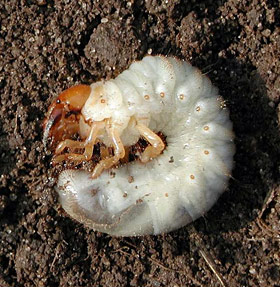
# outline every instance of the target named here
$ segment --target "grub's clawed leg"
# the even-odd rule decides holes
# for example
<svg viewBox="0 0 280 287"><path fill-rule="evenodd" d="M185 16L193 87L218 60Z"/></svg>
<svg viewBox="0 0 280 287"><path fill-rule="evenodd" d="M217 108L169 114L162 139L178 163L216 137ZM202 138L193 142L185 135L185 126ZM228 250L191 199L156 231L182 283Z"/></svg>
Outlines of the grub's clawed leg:
<svg viewBox="0 0 280 287"><path fill-rule="evenodd" d="M94 170L92 174L92 178L96 178L105 170L110 168L119 162L120 159L124 158L127 152L128 157L128 151L126 151L122 143L118 132L115 126L109 121L106 124L106 128L108 135L112 140L114 151L114 156L101 160L97 165ZM152 145L147 147L141 156L141 161L145 163L152 159L156 157L162 152L164 148L164 144L159 136L158 136L146 126L142 124L137 124L136 127L139 131L142 137L143 137Z"/></svg>
<svg viewBox="0 0 280 287"><path fill-rule="evenodd" d="M113 126L109 120L106 125L106 128L108 135L112 140L112 142L114 150L114 156L105 159L100 161L95 168L92 174L92 178L94 179L98 177L102 172L103 170L111 168L114 165L121 159L125 156L125 150L120 138L119 134L117 130L114 125Z"/></svg>
<svg viewBox="0 0 280 287"><path fill-rule="evenodd" d="M99 130L104 127L104 123L102 122L94 122L91 126L91 130L88 136L85 141L77 141L69 139L67 139L61 142L57 147L55 152L57 155L53 159L53 164L56 164L66 160L69 160L74 163L77 164L81 163L83 161L87 161L91 159L93 153L93 149ZM83 154L79 154L72 152L70 153L60 154L65 148L69 148L71 152L72 151L76 149L84 149L84 153Z"/></svg>
<svg viewBox="0 0 280 287"><path fill-rule="evenodd" d="M76 149L80 149L85 148L85 143L83 142L75 141L70 139L66 139L58 144L57 148L56 146L55 154L57 154L58 155L53 158L52 162L54 165L66 160L71 160L71 161L76 163L77 164L84 160L85 160L85 156L80 154L70 153L60 154L65 148L69 148L72 151Z"/></svg>
<svg viewBox="0 0 280 287"><path fill-rule="evenodd" d="M101 161L97 164L92 173L92 178L97 178L104 170L109 169L115 165L126 156L129 157L129 148L126 152L121 139L116 124L112 123L110 119L92 123L90 132L85 141L78 141L67 139L59 143L55 150L56 155L53 159L53 164L56 164L66 160L73 162L74 164L78 164L84 161L88 161L92 158L94 146L99 132L105 127L108 137L111 139L114 151L114 155L110 156L107 148L101 148ZM159 136L158 136L146 126L140 123L135 125L143 138L151 145L146 148L141 156L141 161L145 163L159 155L164 150L164 144ZM78 149L84 149L83 155L74 152ZM71 151L68 153L61 154L67 147Z"/></svg>
<svg viewBox="0 0 280 287"><path fill-rule="evenodd" d="M56 148L55 152L56 154L60 154L66 148L70 148L68 149L72 150L80 148L84 148L84 142L77 141L69 139L67 139L61 142L60 142Z"/></svg>
<svg viewBox="0 0 280 287"><path fill-rule="evenodd" d="M157 135L151 130L146 126L142 124L138 123L136 126L142 137L144 137L146 141L148 141L151 145L146 148L140 158L143 163L145 163L154 158L158 156L163 151L164 147L165 147L163 142L159 136Z"/></svg>

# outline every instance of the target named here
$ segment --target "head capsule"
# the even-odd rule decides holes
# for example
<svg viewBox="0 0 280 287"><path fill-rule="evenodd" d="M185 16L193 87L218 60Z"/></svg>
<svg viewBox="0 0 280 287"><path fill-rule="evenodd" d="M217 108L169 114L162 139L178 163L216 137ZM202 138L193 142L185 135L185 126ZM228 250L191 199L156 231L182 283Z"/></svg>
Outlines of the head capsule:
<svg viewBox="0 0 280 287"><path fill-rule="evenodd" d="M86 85L76 85L64 91L53 101L48 110L47 115L43 123L44 134L43 135L43 142L45 147L47 146L48 140L51 137L51 145L55 142L68 138L75 133L79 132L79 117L81 110L85 104L90 95L91 90L90 86Z"/></svg>

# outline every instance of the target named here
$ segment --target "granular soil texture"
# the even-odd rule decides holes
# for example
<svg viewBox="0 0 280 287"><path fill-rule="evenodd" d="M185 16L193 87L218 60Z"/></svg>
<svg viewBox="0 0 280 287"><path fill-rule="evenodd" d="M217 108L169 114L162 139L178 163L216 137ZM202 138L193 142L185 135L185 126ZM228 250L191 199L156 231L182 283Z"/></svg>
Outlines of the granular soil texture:
<svg viewBox="0 0 280 287"><path fill-rule="evenodd" d="M280 9L278 0L202 0L198 1L168 0L103 1L1 0L0 5L0 175L0 286L158 286L280 286L280 220L279 154L280 38ZM165 235L125 238L116 238L87 229L67 216L60 207L54 187L56 179L50 163L50 155L45 152L42 143L42 122L49 105L61 91L77 83L90 83L102 78L109 79L127 68L132 61L140 59L147 54L173 55L187 60L207 74L220 91L230 110L236 136L236 164L229 187L210 212L192 224L177 231Z"/></svg>

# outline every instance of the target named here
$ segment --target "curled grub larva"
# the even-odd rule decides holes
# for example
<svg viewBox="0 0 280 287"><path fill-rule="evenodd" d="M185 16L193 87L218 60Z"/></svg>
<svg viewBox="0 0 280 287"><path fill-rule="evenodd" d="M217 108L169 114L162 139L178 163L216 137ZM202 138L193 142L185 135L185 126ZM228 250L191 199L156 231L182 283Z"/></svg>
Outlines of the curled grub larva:
<svg viewBox="0 0 280 287"><path fill-rule="evenodd" d="M66 160L76 163L90 160L94 152L94 145L98 142L113 149L113 155L103 155L91 174L82 170L64 170L59 177L57 187L60 202L69 215L92 229L111 234L123 236L153 234L172 231L183 226L199 217L211 208L219 196L226 188L233 165L234 148L232 126L227 109L222 104L222 100L217 91L208 78L202 75L200 71L189 64L171 57L155 56L147 56L141 61L135 62L114 80L96 82L90 86L81 85L65 90L50 107L45 123L44 132L44 144L49 137L56 146L53 162L57 163ZM126 155L125 148L136 144L143 137L148 144L140 154L140 160L114 167ZM72 134L79 134L79 140L71 139ZM166 145L159 135L160 131L166 138Z"/></svg>

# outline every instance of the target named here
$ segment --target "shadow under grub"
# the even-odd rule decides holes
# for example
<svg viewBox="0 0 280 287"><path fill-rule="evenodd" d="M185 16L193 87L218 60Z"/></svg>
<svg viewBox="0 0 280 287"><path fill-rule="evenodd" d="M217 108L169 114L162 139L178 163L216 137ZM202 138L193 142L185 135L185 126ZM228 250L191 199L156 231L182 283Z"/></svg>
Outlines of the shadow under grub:
<svg viewBox="0 0 280 287"><path fill-rule="evenodd" d="M211 80L214 85L218 87L220 95L224 98L229 109L235 135L236 152L234 157L235 161L235 166L227 189L214 206L205 216L199 219L194 223L198 230L207 232L207 234L218 233L225 231L236 231L245 226L250 222L254 221L261 211L266 197L273 188L280 183L279 167L280 163L279 156L280 137L278 125L278 119L276 109L270 103L265 83L259 74L256 67L248 61L243 64L227 53L228 44L234 42L239 33L239 26L232 22L212 29L211 41L203 48L205 53L201 55L192 52L192 64L199 67ZM178 45L173 45L169 42L168 46L164 47L154 46L153 54L161 54L177 56L182 59L187 58L178 52ZM210 53L211 47L217 47L218 41L222 52L221 55ZM219 42L222 31L226 30L230 31L234 29L235 33L227 33L222 42Z"/></svg>
<svg viewBox="0 0 280 287"><path fill-rule="evenodd" d="M259 74L254 66L250 64L240 64L238 61L229 59L220 59L213 70L209 73L210 80L219 88L220 95L224 97L227 106L230 111L230 117L233 122L233 129L235 133L236 154L235 155L235 165L228 188L215 205L207 214L204 218L199 219L195 224L201 232L203 230L209 233L217 233L230 230L238 230L246 225L255 219L261 210L266 196L274 186L279 185L279 152L280 138L277 121L277 115L274 108L270 107L265 85Z"/></svg>
<svg viewBox="0 0 280 287"><path fill-rule="evenodd" d="M181 59L190 60L193 65L201 69L211 80L214 85L218 87L221 96L223 96L229 109L235 135L236 152L235 157L235 167L227 190L205 217L197 220L195 224L199 230L218 233L222 231L238 230L254 220L261 210L267 195L279 182L279 154L280 138L277 120L277 114L275 108L271 107L265 84L258 72L256 67L248 61L239 63L230 52L232 43L238 43L241 29L243 29L237 19L221 21L222 7L226 1L218 1L214 4L209 1L200 1L197 5L192 3L191 7L181 5L183 0L178 6L174 4L172 12L177 16L173 17L175 30L171 32L168 23L162 23L166 34L153 32L151 26L149 36L140 35L146 49L151 48L153 55L162 54L169 56L177 56ZM147 11L142 9L141 23L135 18L134 26L141 27L145 18ZM157 18L160 12L148 10L150 16Z"/></svg>
<svg viewBox="0 0 280 287"><path fill-rule="evenodd" d="M225 23L221 23L213 28L209 41L203 48L204 53L199 54L194 51L190 52L192 65L199 67L211 80L214 85L218 87L220 94L225 100L230 113L230 117L233 122L233 128L235 135L236 152L235 157L235 165L227 191L223 194L213 208L204 217L196 221L195 225L201 231L206 230L208 234L231 230L238 230L254 220L261 210L267 195L279 182L279 154L280 139L276 109L270 106L270 100L267 94L265 83L259 74L256 67L248 61L241 63L226 51L231 43L236 41L239 34L239 25L233 21ZM169 41L167 46L160 45L161 43L155 41L153 54L175 55L182 59L188 59L188 52L184 52L179 42L173 43ZM212 47L215 47L215 51L222 51L221 54L211 52ZM220 38L224 31L228 31L224 36L221 42ZM211 20L216 21L213 15ZM182 43L187 47L188 43Z"/></svg>
<svg viewBox="0 0 280 287"><path fill-rule="evenodd" d="M224 98L229 109L234 131L236 136L235 141L236 147L235 164L228 188L209 212L204 216L187 226L167 234L155 236L147 236L143 238L127 238L120 242L128 248L138 249L132 246L145 246L145 248L153 248L162 252L168 250L168 259L171 263L178 258L183 258L194 274L199 272L203 251L207 259L216 258L219 263L218 273L225 274L229 271L225 267L237 264L246 264L253 257L257 247L250 249L249 244L239 230L245 227L255 220L262 209L266 196L275 185L279 184L279 155L280 137L277 125L277 116L275 110L270 106L264 82L253 65L249 64L242 64L233 59L220 59L215 69L209 73L209 77L219 89L220 93ZM269 280L279 281L279 269L271 262L265 267ZM248 277L237 274L234 279L234 286L248 286ZM257 255L256 257L265 260L265 255ZM227 231L236 231L239 235L233 235ZM210 267L217 264L209 262ZM151 247L151 242L157 245ZM153 241L156 236L157 240Z"/></svg>

